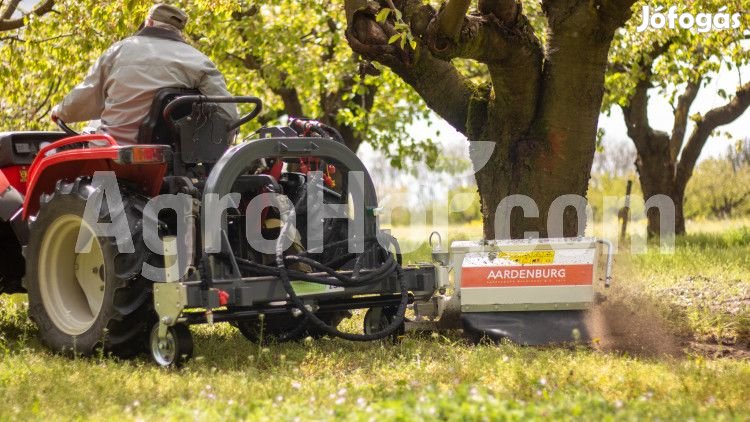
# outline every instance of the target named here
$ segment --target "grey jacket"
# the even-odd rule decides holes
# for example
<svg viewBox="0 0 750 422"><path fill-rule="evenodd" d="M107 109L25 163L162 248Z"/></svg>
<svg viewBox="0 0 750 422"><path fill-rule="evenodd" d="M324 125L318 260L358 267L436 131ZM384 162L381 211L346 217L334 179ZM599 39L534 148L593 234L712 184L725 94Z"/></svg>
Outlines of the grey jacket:
<svg viewBox="0 0 750 422"><path fill-rule="evenodd" d="M65 122L74 122L101 119L102 124L98 131L110 134L120 143L126 144L135 143L140 125L148 113L155 94L160 88L195 88L205 95L229 96L223 76L209 58L183 41L178 33L163 28L147 27L133 36L114 44L99 58L90 70L82 83L76 86L52 112ZM237 110L234 104L221 104L219 111L229 120L238 119Z"/></svg>

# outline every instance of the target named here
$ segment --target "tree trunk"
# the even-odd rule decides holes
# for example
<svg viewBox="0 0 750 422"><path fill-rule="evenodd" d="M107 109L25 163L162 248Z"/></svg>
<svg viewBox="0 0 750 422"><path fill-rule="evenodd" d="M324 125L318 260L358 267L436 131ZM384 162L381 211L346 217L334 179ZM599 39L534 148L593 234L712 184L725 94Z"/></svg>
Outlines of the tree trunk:
<svg viewBox="0 0 750 422"><path fill-rule="evenodd" d="M538 232L541 237L553 235L575 236L586 228L578 226L579 216L573 207L567 207L560 221L550 214L550 207L556 199L569 195L586 196L595 149L596 129L603 91L603 82L608 45L592 45L581 38L563 47L552 41L554 48L587 51L586 57L570 57L563 54L557 59L547 59L538 100L541 106L530 121L528 130L510 136L505 134L514 132L507 122L517 122L524 113L517 110L511 114L495 116L489 119L483 128L483 136L478 140L494 142L496 146L488 164L476 173L484 220L484 235L490 239L501 235L497 231L509 233L512 238L522 238L525 232ZM525 215L520 208L514 209L509 219L503 218L500 224L510 224L507 232L495 226L498 203L514 193L532 198L538 210L538 215ZM563 222L559 230L550 226L550 219ZM567 104L577 104L573 108Z"/></svg>
<svg viewBox="0 0 750 422"><path fill-rule="evenodd" d="M579 214L573 206L566 207L562 216L550 208L554 201L566 195L578 195L580 200L571 197L565 204L578 205L583 214L586 206L582 202L586 195L595 149L595 140L603 92L604 77L611 38L600 33L601 28L590 23L586 8L582 8L563 20L552 24L547 49L556 53L545 56L541 78L530 81L536 89L519 90L522 82L513 80L503 85L512 85L515 96L508 103L536 106L530 110L519 107L510 107L499 113L490 112L480 140L494 142L496 146L491 161L476 174L484 219L484 236L489 239L498 237L503 233L509 233L512 238L523 238L525 232L538 232L540 237L557 236L576 236L584 231L585 225L579 228ZM538 215L525 215L520 208L513 209L509 219L503 218L499 227L495 227L497 206L504 197L518 193L532 198L538 210ZM497 76L493 81L498 87ZM510 225L503 230L504 223Z"/></svg>
<svg viewBox="0 0 750 422"><path fill-rule="evenodd" d="M585 200L595 148L596 131L601 106L608 50L615 31L628 18L633 0L590 1L562 0L542 0L542 7L548 23L547 45L543 47L517 2L512 0L486 0L480 3L480 12L466 14L472 2L464 0L448 0L439 11L419 0L404 0L396 2L419 45L417 49L387 42L401 36L393 13L380 22L375 18L383 7L393 7L394 1L347 0L346 5L348 21L347 39L353 50L367 59L386 65L415 89L429 107L469 139L484 220L484 236L489 239L507 236L515 238L524 237L525 232L536 232L540 237L577 235L585 229ZM486 64L491 79L479 85L461 75L451 61L456 58L469 59ZM498 206L511 195L524 195L532 200L525 209Z"/></svg>
<svg viewBox="0 0 750 422"><path fill-rule="evenodd" d="M676 179L676 168L677 164L669 155L668 143L662 142L650 142L648 151L644 153L639 152L636 164L643 193L644 200L647 201L656 195L664 195L670 198L674 206L674 221L667 217L663 223L669 226L662 227L662 218L661 211L657 208L653 207L647 210L646 214L648 222L647 231L649 238L657 238L662 233L680 235L685 234L684 207L684 197L686 184Z"/></svg>

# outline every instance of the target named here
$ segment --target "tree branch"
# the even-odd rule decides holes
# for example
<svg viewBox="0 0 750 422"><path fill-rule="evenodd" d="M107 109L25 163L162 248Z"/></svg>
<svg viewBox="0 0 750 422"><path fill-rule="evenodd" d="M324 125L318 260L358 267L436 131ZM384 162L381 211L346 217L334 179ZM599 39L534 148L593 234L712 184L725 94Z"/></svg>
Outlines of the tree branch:
<svg viewBox="0 0 750 422"><path fill-rule="evenodd" d="M304 115L303 107L297 90L293 87L287 87L286 82L288 75L286 72L280 71L275 75L278 79L278 85L274 84L268 83L268 69L264 67L260 58L254 55L250 54L241 57L229 52L228 56L240 60L247 69L258 71L261 77L266 80L270 90L281 98L284 105L285 110L288 115L300 117Z"/></svg>
<svg viewBox="0 0 750 422"><path fill-rule="evenodd" d="M542 47L526 17L522 15L520 5L514 0L479 0L479 11L466 15L463 7L459 10L456 2L450 2L437 13L429 5L423 5L410 16L412 30L435 57L448 61L454 58L465 58L479 61L488 64L495 64L505 61L512 61L519 55L539 57L539 61L533 65L541 65ZM463 12L459 19L451 19L459 12ZM446 20L450 22L450 27L446 29ZM453 7L453 11L448 7Z"/></svg>
<svg viewBox="0 0 750 422"><path fill-rule="evenodd" d="M21 0L11 0L10 2L0 17L0 20L5 20L10 19L16 10Z"/></svg>
<svg viewBox="0 0 750 422"><path fill-rule="evenodd" d="M363 134L358 132L355 128L349 125L340 123L337 118L340 110L348 106L348 101L344 99L348 94L354 94L350 101L361 106L365 114L369 113L373 107L376 91L376 87L367 85L364 94L359 94L354 92L357 80L351 76L344 78L340 87L337 91L325 93L321 96L320 106L323 111L323 115L319 116L319 120L337 129L341 134L346 144L352 151L356 151L363 140Z"/></svg>
<svg viewBox="0 0 750 422"><path fill-rule="evenodd" d="M284 104L285 109L288 115L298 117L304 116L304 112L297 89L293 87L286 87L285 82L287 75L283 73L281 81L283 86L276 88L271 88L273 92L279 96Z"/></svg>
<svg viewBox="0 0 750 422"><path fill-rule="evenodd" d="M684 187L691 176L698 158L705 144L713 131L720 126L728 124L740 117L750 106L750 82L739 87L734 98L728 103L724 105L713 109L706 113L700 120L696 122L696 126L691 134L685 147L682 152L680 161L677 168L677 181Z"/></svg>
<svg viewBox="0 0 750 422"><path fill-rule="evenodd" d="M42 109L46 108L52 95L57 91L60 85L62 79L58 77L53 81L49 84L47 92L43 99L35 109L31 115L30 121L37 119L37 116ZM40 119L46 116L46 113L39 116Z"/></svg>
<svg viewBox="0 0 750 422"><path fill-rule="evenodd" d="M669 39L666 41L652 44L651 51L643 54L630 71L639 71L643 75L637 84L634 92L629 99L628 105L621 105L627 129L628 135L633 141L640 153L647 153L650 140L656 137L656 133L650 125L648 114L648 89L651 89L652 66L655 60L663 54L667 52L673 40ZM660 132L658 138L669 137ZM616 63L611 66L617 66Z"/></svg>
<svg viewBox="0 0 750 422"><path fill-rule="evenodd" d="M442 35L452 40L456 41L459 37L465 16L470 6L471 2L470 0L449 0L438 14L436 19L437 27Z"/></svg>
<svg viewBox="0 0 750 422"><path fill-rule="evenodd" d="M376 61L390 68L417 91L427 104L432 109L460 132L466 133L469 104L474 90L472 84L460 75L457 69L449 62L437 58L424 47L411 57L396 46L387 43L394 32L390 25L382 26L374 20L378 10L370 4L352 11L352 4L358 0L347 0L345 6L352 14L347 26L346 36L352 50L369 60Z"/></svg>
<svg viewBox="0 0 750 422"><path fill-rule="evenodd" d="M20 28L24 26L25 19L29 14L28 14L16 19L10 19L13 13L16 9L19 1L15 0L11 0L2 17L0 17L0 31L6 31ZM56 0L45 0L40 4L30 13L37 16L41 16L52 11L55 1ZM9 13L7 17L5 15Z"/></svg>
<svg viewBox="0 0 750 422"><path fill-rule="evenodd" d="M654 136L654 131L650 124L648 116L648 96L647 92L651 85L650 80L641 80L637 85L634 93L631 97L627 106L621 106L627 130L628 135L633 141L640 153L645 153L648 149L648 142Z"/></svg>
<svg viewBox="0 0 750 422"><path fill-rule="evenodd" d="M689 118L689 110L697 95L700 88L701 78L697 80L688 82L687 86L683 94L679 96L677 104L674 113L674 123L670 140L670 158L675 161L683 145L685 136L687 123Z"/></svg>
<svg viewBox="0 0 750 422"><path fill-rule="evenodd" d="M444 60L450 60L454 58L466 58L489 64L498 63L511 60L521 54L528 56L538 56L541 61L542 47L525 17L520 18L516 17L512 27L508 27L493 14L486 15L470 15L465 18L458 38L454 40L442 37L437 28L437 21L432 21L422 39L435 56Z"/></svg>
<svg viewBox="0 0 750 422"><path fill-rule="evenodd" d="M513 26L515 24L518 17L521 13L521 3L514 0L479 0L478 5L478 9L482 14L486 15L493 14L500 22L509 27Z"/></svg>
<svg viewBox="0 0 750 422"><path fill-rule="evenodd" d="M630 17L632 13L632 7L636 0L599 0L597 1L591 1L597 11L602 21L609 29L614 30L624 25Z"/></svg>

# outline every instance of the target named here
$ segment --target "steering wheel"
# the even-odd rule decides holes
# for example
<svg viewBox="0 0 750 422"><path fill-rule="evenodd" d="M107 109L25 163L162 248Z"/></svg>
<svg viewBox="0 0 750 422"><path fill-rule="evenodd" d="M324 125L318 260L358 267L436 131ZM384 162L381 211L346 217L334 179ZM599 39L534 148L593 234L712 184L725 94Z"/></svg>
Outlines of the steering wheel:
<svg viewBox="0 0 750 422"><path fill-rule="evenodd" d="M67 134L75 136L80 134L69 127L63 120L56 116L52 117L53 122L57 124L58 127L62 129L62 131L66 133Z"/></svg>

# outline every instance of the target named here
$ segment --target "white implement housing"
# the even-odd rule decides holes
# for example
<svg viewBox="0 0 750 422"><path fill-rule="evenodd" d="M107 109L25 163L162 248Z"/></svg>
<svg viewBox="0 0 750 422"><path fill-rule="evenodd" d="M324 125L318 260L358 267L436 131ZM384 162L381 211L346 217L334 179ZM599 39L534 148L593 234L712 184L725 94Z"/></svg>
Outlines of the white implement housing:
<svg viewBox="0 0 750 422"><path fill-rule="evenodd" d="M446 252L440 241L433 243L434 233L430 240L437 277L438 293L428 302L414 303L415 321L407 325L408 329L462 328L478 337L507 338L520 343L531 344L572 341L587 338L584 320L585 312L595 302L597 281L605 288L610 285L612 261L610 241L593 238L568 238L476 241L454 241Z"/></svg>

